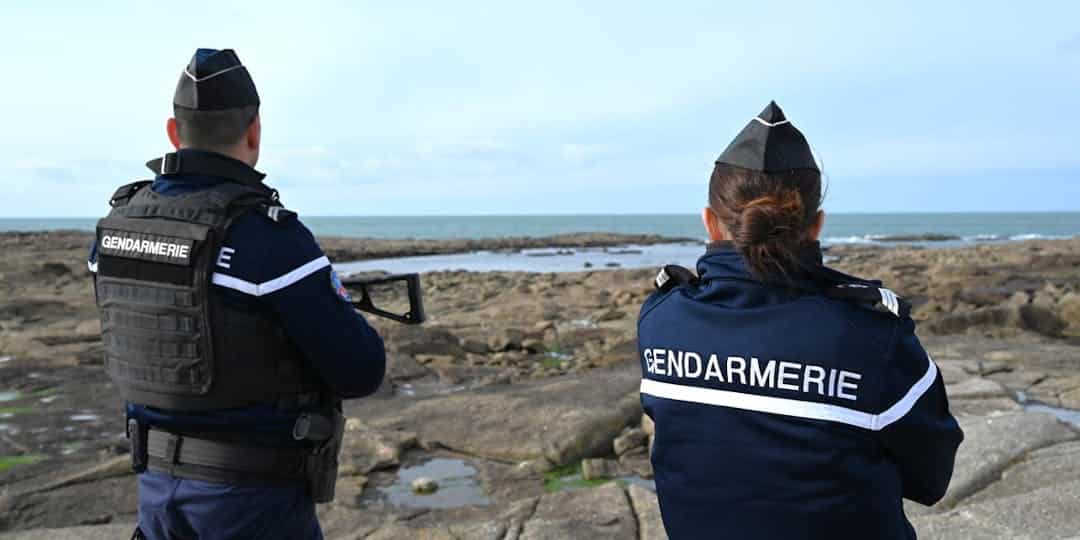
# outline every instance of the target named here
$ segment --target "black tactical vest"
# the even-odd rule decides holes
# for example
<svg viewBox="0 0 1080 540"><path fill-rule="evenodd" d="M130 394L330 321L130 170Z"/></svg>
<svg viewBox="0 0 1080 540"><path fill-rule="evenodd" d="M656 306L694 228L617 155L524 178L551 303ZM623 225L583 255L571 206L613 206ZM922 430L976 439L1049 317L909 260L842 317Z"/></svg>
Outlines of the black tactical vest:
<svg viewBox="0 0 1080 540"><path fill-rule="evenodd" d="M152 191L146 181L121 187L110 202L114 209L97 224L97 270L95 285L101 319L107 372L130 402L159 408L184 411L229 408L264 403L292 408L320 401L319 384L299 352L272 318L231 305L221 294L210 294L214 266L228 227L239 215L254 209L271 210L266 213L276 217L281 209L273 190L250 178L183 195L162 196ZM211 174L230 171L229 163L215 163L215 159L191 159L188 167L168 161L178 155L169 153L160 167L162 171Z"/></svg>

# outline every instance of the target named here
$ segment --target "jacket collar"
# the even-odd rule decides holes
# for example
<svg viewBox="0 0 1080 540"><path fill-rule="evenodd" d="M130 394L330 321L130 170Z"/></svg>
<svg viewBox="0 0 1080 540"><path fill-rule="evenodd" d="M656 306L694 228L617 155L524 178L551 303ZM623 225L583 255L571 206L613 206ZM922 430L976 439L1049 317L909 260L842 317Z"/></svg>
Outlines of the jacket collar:
<svg viewBox="0 0 1080 540"><path fill-rule="evenodd" d="M174 153L169 153L160 158L147 162L147 167L158 175L168 177L187 175L209 176L228 179L252 186L260 186L266 175L258 171L246 163L222 154L209 151L193 149L181 149Z"/></svg>
<svg viewBox="0 0 1080 540"><path fill-rule="evenodd" d="M699 277L703 282L718 279L753 281L761 284L812 291L819 291L826 287L846 283L880 284L851 276L827 267L823 263L823 254L819 242L805 243L799 255L804 264L802 269L787 279L781 278L763 280L753 275L731 241L709 243L705 254L698 261L696 266Z"/></svg>

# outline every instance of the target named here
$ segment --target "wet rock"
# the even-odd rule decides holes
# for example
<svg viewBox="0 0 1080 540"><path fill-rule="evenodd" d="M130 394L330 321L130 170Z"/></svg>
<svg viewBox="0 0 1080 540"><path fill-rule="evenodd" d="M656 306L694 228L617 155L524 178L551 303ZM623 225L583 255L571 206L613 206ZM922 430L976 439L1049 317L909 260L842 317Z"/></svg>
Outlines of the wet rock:
<svg viewBox="0 0 1080 540"><path fill-rule="evenodd" d="M415 478L411 484L411 488L414 493L425 495L435 493L439 487L438 483L433 479L425 477Z"/></svg>
<svg viewBox="0 0 1080 540"><path fill-rule="evenodd" d="M545 348L542 340L534 338L526 338L521 343L521 348L528 351L535 352L539 352L544 350Z"/></svg>
<svg viewBox="0 0 1080 540"><path fill-rule="evenodd" d="M618 461L600 458L582 460L581 466L582 472L582 477L586 480L597 480L613 478L620 476L621 472Z"/></svg>
<svg viewBox="0 0 1080 540"><path fill-rule="evenodd" d="M474 339L462 339L461 344L462 348L469 353L478 354L487 354L489 351L487 344Z"/></svg>
<svg viewBox="0 0 1080 540"><path fill-rule="evenodd" d="M980 308L964 313L951 314L930 321L926 328L936 333L946 334L961 333L973 328L988 327L1004 327L1030 331L1057 338L1066 325L1055 312L1044 307L1029 304L1016 307L998 307Z"/></svg>
<svg viewBox="0 0 1080 540"><path fill-rule="evenodd" d="M655 424L653 420L647 415L643 414L641 418L641 428L647 435L651 436L655 434Z"/></svg>
<svg viewBox="0 0 1080 540"><path fill-rule="evenodd" d="M969 504L997 498L1006 497L1027 493L1047 487L1070 482L1080 482L1080 441L1074 441L1054 445L1034 451L1026 455L1019 461L1003 471L1000 479L970 498L965 504Z"/></svg>
<svg viewBox="0 0 1080 540"><path fill-rule="evenodd" d="M953 477L945 497L937 505L941 508L951 508L998 479L1003 470L1029 452L1055 444L1077 439L1080 435L1049 414L1029 412L1015 412L994 416L959 418L966 438L958 451Z"/></svg>
<svg viewBox="0 0 1080 540"><path fill-rule="evenodd" d="M1068 329L1073 333L1080 332L1080 294L1075 292L1071 292L1062 297L1058 305L1058 311L1061 318L1068 326Z"/></svg>
<svg viewBox="0 0 1080 540"><path fill-rule="evenodd" d="M386 378L393 381L406 381L422 377L430 373L429 369L424 366L411 356L391 353L387 355L387 363Z"/></svg>
<svg viewBox="0 0 1080 540"><path fill-rule="evenodd" d="M1001 383L991 380L979 377L975 377L955 385L947 386L947 393L950 400L957 399L978 399L1008 397L1009 395L1007 391Z"/></svg>
<svg viewBox="0 0 1080 540"><path fill-rule="evenodd" d="M135 523L116 524L60 528L36 529L0 534L0 540L112 540L130 538L135 528Z"/></svg>
<svg viewBox="0 0 1080 540"><path fill-rule="evenodd" d="M423 366L446 366L455 363L457 357L450 355L418 354L420 355L416 355L416 361Z"/></svg>
<svg viewBox="0 0 1080 540"><path fill-rule="evenodd" d="M460 345L460 340L452 333L444 329L426 326L401 325L384 325L380 327L380 332L389 351L412 355L438 355L458 357L464 356L465 352Z"/></svg>
<svg viewBox="0 0 1080 540"><path fill-rule="evenodd" d="M656 494L649 490L637 485L632 484L627 489L627 493L630 499L633 510L637 518L639 540L667 540L668 537L664 528Z"/></svg>
<svg viewBox="0 0 1080 540"><path fill-rule="evenodd" d="M1020 495L998 498L976 504L966 505L946 513L919 517L911 519L920 538L931 538L935 540L980 540L984 539L1037 540L1056 538L1075 538L1080 528L1080 512L1075 511L1080 505L1080 482L1072 482L1038 490Z"/></svg>
<svg viewBox="0 0 1080 540"><path fill-rule="evenodd" d="M605 322L618 320L623 318L626 316L624 312L618 309L612 308L610 309L602 310L594 313L593 320L600 322Z"/></svg>
<svg viewBox="0 0 1080 540"><path fill-rule="evenodd" d="M609 483L595 488L549 494L541 497L534 513L524 526L518 540L571 540L576 539L603 540L607 539L618 540L638 538L637 521L628 496L616 483Z"/></svg>
<svg viewBox="0 0 1080 540"><path fill-rule="evenodd" d="M402 453L418 446L418 440L415 433L397 430L377 430L357 422L353 424L347 423L340 460L343 465L348 465L359 474L367 474L373 471L400 466Z"/></svg>
<svg viewBox="0 0 1080 540"><path fill-rule="evenodd" d="M612 441L626 426L641 417L639 390L640 374L638 370L622 369L618 370L594 370L577 377L481 388L471 392L436 396L397 406L371 420L372 426L380 431L395 429L417 433L426 444L438 445L463 453L509 462L518 462L543 458L556 465L567 464L582 458L610 454Z"/></svg>
<svg viewBox="0 0 1080 540"><path fill-rule="evenodd" d="M642 451L647 443L648 436L642 429L634 428L629 428L613 440L613 448L616 455L620 456L635 451Z"/></svg>
<svg viewBox="0 0 1080 540"><path fill-rule="evenodd" d="M619 458L619 465L622 471L634 474L647 479L653 478L654 474L649 454L646 452L627 454Z"/></svg>
<svg viewBox="0 0 1080 540"><path fill-rule="evenodd" d="M517 329L507 328L498 331L489 337L487 345L491 351L505 351L513 349L520 349L522 341L525 337L524 333Z"/></svg>

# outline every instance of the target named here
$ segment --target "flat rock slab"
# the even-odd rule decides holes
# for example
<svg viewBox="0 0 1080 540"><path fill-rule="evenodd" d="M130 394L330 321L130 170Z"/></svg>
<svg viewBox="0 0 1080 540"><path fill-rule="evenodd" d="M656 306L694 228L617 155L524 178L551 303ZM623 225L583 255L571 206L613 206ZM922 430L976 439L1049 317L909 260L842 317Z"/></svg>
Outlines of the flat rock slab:
<svg viewBox="0 0 1080 540"><path fill-rule="evenodd" d="M638 392L640 374L636 365L613 369L595 370L579 376L511 385L498 385L464 393L436 396L418 400L372 418L368 423L374 428L416 432L424 446L439 445L458 452L491 459L512 462L543 460L555 464L565 464L580 458L609 453L613 439L628 425L640 418L641 410Z"/></svg>
<svg viewBox="0 0 1080 540"><path fill-rule="evenodd" d="M1003 471L1000 481L995 482L969 499L965 504L980 502L993 499L1018 495L1061 484L1080 481L1080 441L1072 441L1043 448L1030 453L1017 463Z"/></svg>
<svg viewBox="0 0 1080 540"><path fill-rule="evenodd" d="M114 524L52 529L37 529L0 534L0 540L113 540L130 538L135 528L134 522L126 524Z"/></svg>
<svg viewBox="0 0 1080 540"><path fill-rule="evenodd" d="M548 494L515 502L508 509L489 519L451 521L444 524L417 526L409 520L387 522L375 530L335 537L335 539L396 540L404 539L451 540L610 540L637 539L640 516L635 515L636 507L631 504L631 497L617 483L610 483L594 488ZM650 502L644 495L638 495L647 504L655 504L655 495ZM662 540L664 536L644 536L640 538Z"/></svg>
<svg viewBox="0 0 1080 540"><path fill-rule="evenodd" d="M1075 539L1080 533L1080 481L1041 489L1017 496L999 498L976 504L966 505L946 513L919 517L912 520L920 538L935 540L996 540L1001 539L1022 540Z"/></svg>
<svg viewBox="0 0 1080 540"><path fill-rule="evenodd" d="M669 540L662 521L657 495L654 492L632 483L628 488L627 492L638 520L639 540Z"/></svg>
<svg viewBox="0 0 1080 540"><path fill-rule="evenodd" d="M613 482L593 489L555 493L542 497L532 517L526 522L519 540L615 539L628 539L637 538L637 525L635 516L628 497L621 487Z"/></svg>
<svg viewBox="0 0 1080 540"><path fill-rule="evenodd" d="M936 508L945 509L951 508L997 480L1005 469L1032 451L1059 443L1074 440L1079 437L1076 431L1049 414L1033 412L1013 412L993 416L975 417L964 417L959 420L966 437L959 449L953 476L948 492Z"/></svg>
<svg viewBox="0 0 1080 540"><path fill-rule="evenodd" d="M1008 397L1009 393L1001 383L980 377L973 377L959 383L947 386L947 393L950 400L957 399L982 399Z"/></svg>

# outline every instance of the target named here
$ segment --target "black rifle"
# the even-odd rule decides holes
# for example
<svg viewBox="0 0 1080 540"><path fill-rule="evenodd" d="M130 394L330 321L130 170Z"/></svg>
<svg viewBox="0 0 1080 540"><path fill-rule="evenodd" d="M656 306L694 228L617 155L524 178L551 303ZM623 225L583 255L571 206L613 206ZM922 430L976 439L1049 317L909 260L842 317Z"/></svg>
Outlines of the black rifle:
<svg viewBox="0 0 1080 540"><path fill-rule="evenodd" d="M423 307L419 274L414 273L372 277L345 277L341 284L360 291L360 298L351 303L356 309L406 324L415 325L421 324L425 319L425 313ZM409 305L408 311L404 313L396 313L377 307L372 297L371 291L375 286L395 283L404 282L407 287L407 294Z"/></svg>

